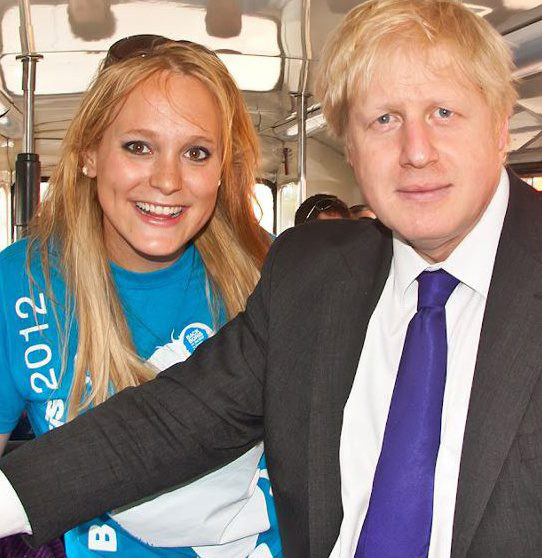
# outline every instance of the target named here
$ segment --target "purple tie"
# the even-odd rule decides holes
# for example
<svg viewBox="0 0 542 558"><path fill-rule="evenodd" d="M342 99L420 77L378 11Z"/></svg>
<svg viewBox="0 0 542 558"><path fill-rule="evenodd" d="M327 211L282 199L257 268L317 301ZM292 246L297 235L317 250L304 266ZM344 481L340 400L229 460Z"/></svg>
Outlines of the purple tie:
<svg viewBox="0 0 542 558"><path fill-rule="evenodd" d="M354 558L426 558L428 554L432 522L434 475L440 440L442 406L447 366L447 349L445 304L459 281L442 269L432 272L425 271L418 276L418 302L417 311L408 326L384 434L383 443L375 474L369 505Z"/></svg>

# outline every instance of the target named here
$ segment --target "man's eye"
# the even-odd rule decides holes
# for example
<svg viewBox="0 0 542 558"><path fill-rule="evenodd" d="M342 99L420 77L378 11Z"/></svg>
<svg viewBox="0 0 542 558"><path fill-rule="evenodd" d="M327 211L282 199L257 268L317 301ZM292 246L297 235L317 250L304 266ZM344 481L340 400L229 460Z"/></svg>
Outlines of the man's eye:
<svg viewBox="0 0 542 558"><path fill-rule="evenodd" d="M438 116L441 118L446 119L451 117L453 113L452 112L452 111L448 109L443 107L439 107L437 110Z"/></svg>
<svg viewBox="0 0 542 558"><path fill-rule="evenodd" d="M206 159L211 155L208 149L199 146L195 146L190 148L185 152L185 156L189 159L193 161L202 161Z"/></svg>
<svg viewBox="0 0 542 558"><path fill-rule="evenodd" d="M391 120L391 115L389 114L383 114L377 118L377 122L382 125L389 124Z"/></svg>
<svg viewBox="0 0 542 558"><path fill-rule="evenodd" d="M131 153L136 154L147 154L151 152L150 147L146 143L139 141L130 141L123 145L124 149L125 149Z"/></svg>

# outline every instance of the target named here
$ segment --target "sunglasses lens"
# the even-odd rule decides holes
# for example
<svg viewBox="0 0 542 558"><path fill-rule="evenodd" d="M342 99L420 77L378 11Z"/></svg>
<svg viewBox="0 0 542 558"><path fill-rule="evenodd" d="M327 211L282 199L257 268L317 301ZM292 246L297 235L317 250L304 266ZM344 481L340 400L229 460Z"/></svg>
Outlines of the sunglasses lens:
<svg viewBox="0 0 542 558"><path fill-rule="evenodd" d="M325 211L331 208L335 205L335 203L333 199L323 199L325 200L321 200L315 204L316 209L320 211Z"/></svg>
<svg viewBox="0 0 542 558"><path fill-rule="evenodd" d="M103 64L103 68L107 68L113 64L125 59L140 56L144 56L150 54L154 48L167 43L174 43L183 45L187 45L208 55L211 55L216 58L216 54L204 46L188 40L173 40L159 35L149 34L140 34L131 36L121 39L113 44L109 49Z"/></svg>
<svg viewBox="0 0 542 558"><path fill-rule="evenodd" d="M104 64L104 68L124 59L144 55L150 52L157 46L170 41L171 40L159 35L145 34L141 34L124 38L118 41L111 46L108 52Z"/></svg>

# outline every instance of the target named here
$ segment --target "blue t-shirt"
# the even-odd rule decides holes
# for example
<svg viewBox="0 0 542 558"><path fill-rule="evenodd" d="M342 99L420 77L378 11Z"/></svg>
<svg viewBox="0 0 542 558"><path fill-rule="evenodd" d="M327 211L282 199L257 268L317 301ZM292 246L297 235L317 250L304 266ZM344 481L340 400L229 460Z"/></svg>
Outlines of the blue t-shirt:
<svg viewBox="0 0 542 558"><path fill-rule="evenodd" d="M258 445L234 462L184 487L172 490L140 505L92 520L67 533L65 539L68 557L122 556L127 557L246 558L282 557L275 509L262 446ZM24 409L37 436L66 422L69 389L73 379L73 366L77 344L77 325L73 323L66 357L68 365L61 379L61 346L64 315L65 285L58 271L56 257L52 254L50 277L59 323L53 312L52 302L47 296L39 255L34 255L31 263L34 282L32 295L26 270L27 241L23 240L10 246L0 253L0 298L3 302L0 312L0 433L12 431ZM191 243L177 262L165 269L149 273L134 273L111 264L113 276L138 354L160 370L188 358L197 346L213 334L213 323L206 294L208 290L204 265L198 252Z"/></svg>

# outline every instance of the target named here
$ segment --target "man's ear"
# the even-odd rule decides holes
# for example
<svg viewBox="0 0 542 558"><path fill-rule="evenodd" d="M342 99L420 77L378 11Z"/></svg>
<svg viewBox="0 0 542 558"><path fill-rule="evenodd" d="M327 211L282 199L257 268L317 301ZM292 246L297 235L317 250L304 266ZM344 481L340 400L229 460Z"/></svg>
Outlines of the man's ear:
<svg viewBox="0 0 542 558"><path fill-rule="evenodd" d="M346 133L344 137L345 155L346 160L349 165L352 166L351 149L352 148L348 133Z"/></svg>
<svg viewBox="0 0 542 558"><path fill-rule="evenodd" d="M506 156L508 146L509 142L509 117L506 117L503 121L498 130L498 134L497 139L499 152L504 156Z"/></svg>
<svg viewBox="0 0 542 558"><path fill-rule="evenodd" d="M86 175L90 178L96 178L97 174L97 166L96 164L97 156L95 148L87 151L83 155L83 164L86 169Z"/></svg>

